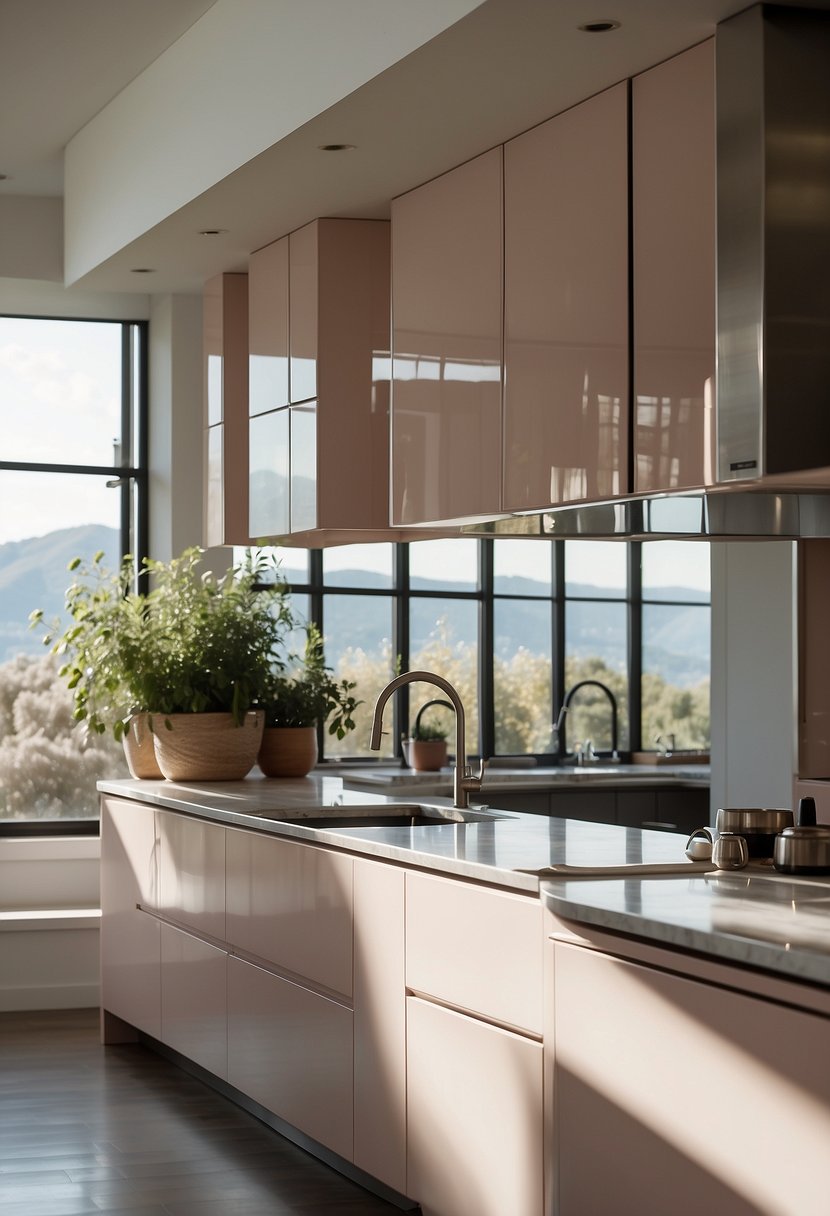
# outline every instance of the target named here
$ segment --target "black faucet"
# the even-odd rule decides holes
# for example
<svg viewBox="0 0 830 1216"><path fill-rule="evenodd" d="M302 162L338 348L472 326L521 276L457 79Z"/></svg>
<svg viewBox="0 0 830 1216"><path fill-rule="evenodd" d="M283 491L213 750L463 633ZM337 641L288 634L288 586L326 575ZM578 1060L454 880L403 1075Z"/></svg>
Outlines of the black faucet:
<svg viewBox="0 0 830 1216"><path fill-rule="evenodd" d="M611 707L611 736L612 760L618 760L618 710L616 698L610 688L602 682L595 679L584 679L573 685L566 693L554 728L557 739L557 752L560 763L565 761L567 754L567 750L565 730L565 719L574 696L582 687L593 686L598 688L608 696Z"/></svg>

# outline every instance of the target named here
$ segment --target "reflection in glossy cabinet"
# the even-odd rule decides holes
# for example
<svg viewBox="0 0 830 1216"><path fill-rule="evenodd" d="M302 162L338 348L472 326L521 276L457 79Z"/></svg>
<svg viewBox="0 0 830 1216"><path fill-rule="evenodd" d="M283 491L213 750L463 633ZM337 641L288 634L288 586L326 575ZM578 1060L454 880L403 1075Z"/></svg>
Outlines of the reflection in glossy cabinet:
<svg viewBox="0 0 830 1216"><path fill-rule="evenodd" d="M555 117L505 144L505 374L504 509L520 510L576 501L607 498L627 492L628 374L628 189L626 85L620 84Z"/></svg>
<svg viewBox="0 0 830 1216"><path fill-rule="evenodd" d="M540 1043L436 1005L411 997L407 1000L408 1084L408 1193L419 1202L425 1216L543 1216L543 1049ZM584 1208L583 1214L615 1211L609 1208Z"/></svg>
<svg viewBox="0 0 830 1216"><path fill-rule="evenodd" d="M292 404L316 398L317 392L318 330L318 222L316 221L292 233L288 236L289 248L290 379L290 400Z"/></svg>
<svg viewBox="0 0 830 1216"><path fill-rule="evenodd" d="M158 811L160 863L160 910L162 915L199 933L220 941L225 940L225 829L221 826L171 812Z"/></svg>
<svg viewBox="0 0 830 1216"><path fill-rule="evenodd" d="M276 534L288 533L290 529L289 481L290 477L290 408L286 407L250 418L249 427L250 451L250 534L254 539Z"/></svg>
<svg viewBox="0 0 830 1216"><path fill-rule="evenodd" d="M354 1164L402 1194L406 1194L406 1017L404 951L404 872L399 868L357 857L355 864L354 952Z"/></svg>
<svg viewBox="0 0 830 1216"><path fill-rule="evenodd" d="M232 956L229 961L228 986L228 1082L289 1123L349 1161L353 1154L352 1072L353 1068L353 1013L347 1007Z"/></svg>
<svg viewBox="0 0 830 1216"><path fill-rule="evenodd" d="M161 924L161 990L162 994L161 1041L222 1079L227 1078L227 953L167 924Z"/></svg>
<svg viewBox="0 0 830 1216"><path fill-rule="evenodd" d="M824 1216L827 1210L826 1164L830 1122L830 1066L827 1019L782 1005L558 942L554 957L555 1137L558 1166L558 1216L611 1212L618 1216L697 1216L704 1211L747 1216Z"/></svg>
<svg viewBox="0 0 830 1216"><path fill-rule="evenodd" d="M500 510L501 466L502 262L502 150L498 147L399 198L392 203L393 379L392 438L392 523L409 524L452 519Z"/></svg>
<svg viewBox="0 0 830 1216"><path fill-rule="evenodd" d="M710 485L715 477L715 113L714 40L709 40L634 78L632 85L632 122L634 258L635 414L635 493Z"/></svg>
<svg viewBox="0 0 830 1216"><path fill-rule="evenodd" d="M350 997L352 991L352 948L353 858L311 846L228 828L227 835L227 939L234 946L320 986Z"/></svg>
<svg viewBox="0 0 830 1216"><path fill-rule="evenodd" d="M156 910L158 903L158 856L155 813L148 806L103 796L101 803L101 1007L158 1039L161 1031L160 980L160 921L137 906Z"/></svg>
<svg viewBox="0 0 830 1216"><path fill-rule="evenodd" d="M250 255L248 275L249 309L249 414L254 416L287 406L289 402L289 361L288 238L284 237Z"/></svg>
<svg viewBox="0 0 830 1216"><path fill-rule="evenodd" d="M204 545L248 544L248 276L244 274L221 274L205 283L203 295L203 369L205 433L203 458L206 471L204 502Z"/></svg>

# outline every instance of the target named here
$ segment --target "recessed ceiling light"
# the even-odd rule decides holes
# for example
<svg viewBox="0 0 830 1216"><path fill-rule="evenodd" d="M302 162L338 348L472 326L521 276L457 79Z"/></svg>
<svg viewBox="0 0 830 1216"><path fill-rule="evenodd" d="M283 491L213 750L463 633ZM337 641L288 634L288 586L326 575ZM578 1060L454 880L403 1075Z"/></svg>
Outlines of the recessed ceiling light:
<svg viewBox="0 0 830 1216"><path fill-rule="evenodd" d="M151 274L156 272L154 268L139 267L137 268L131 268L131 273L138 274Z"/></svg>
<svg viewBox="0 0 830 1216"><path fill-rule="evenodd" d="M199 230L199 235L206 236L216 236L226 234L229 230L222 228Z"/></svg>
<svg viewBox="0 0 830 1216"><path fill-rule="evenodd" d="M0 173L0 181L5 181L12 180L12 175L4 173Z"/></svg>
<svg viewBox="0 0 830 1216"><path fill-rule="evenodd" d="M330 144L318 145L318 150L329 152L341 152L355 149L356 145L345 143L334 143Z"/></svg>
<svg viewBox="0 0 830 1216"><path fill-rule="evenodd" d="M578 26L579 32L598 33L608 32L620 28L621 24L619 21L607 19L588 22Z"/></svg>

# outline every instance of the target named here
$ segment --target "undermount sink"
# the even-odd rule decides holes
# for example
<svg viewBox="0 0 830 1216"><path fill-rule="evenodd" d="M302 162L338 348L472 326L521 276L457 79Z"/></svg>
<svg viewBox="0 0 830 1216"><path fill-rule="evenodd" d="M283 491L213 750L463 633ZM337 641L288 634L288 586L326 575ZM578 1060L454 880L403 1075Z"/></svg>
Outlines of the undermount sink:
<svg viewBox="0 0 830 1216"><path fill-rule="evenodd" d="M336 829L347 828L366 828L456 826L461 823L487 822L510 817L478 810L426 806L419 804L397 804L382 807L339 806L323 809L315 808L307 814L295 813L287 816L263 812L261 817L278 819L293 826Z"/></svg>

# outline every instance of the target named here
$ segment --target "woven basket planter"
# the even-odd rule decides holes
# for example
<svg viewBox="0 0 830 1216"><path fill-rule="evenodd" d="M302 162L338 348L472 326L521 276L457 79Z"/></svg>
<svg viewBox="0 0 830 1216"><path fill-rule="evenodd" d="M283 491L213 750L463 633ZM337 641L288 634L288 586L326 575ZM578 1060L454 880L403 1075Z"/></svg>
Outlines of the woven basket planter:
<svg viewBox="0 0 830 1216"><path fill-rule="evenodd" d="M244 778L256 762L264 726L264 712L257 711L246 714L241 725L237 727L230 713L174 714L152 716L156 759L164 778L175 781L226 781Z"/></svg>

